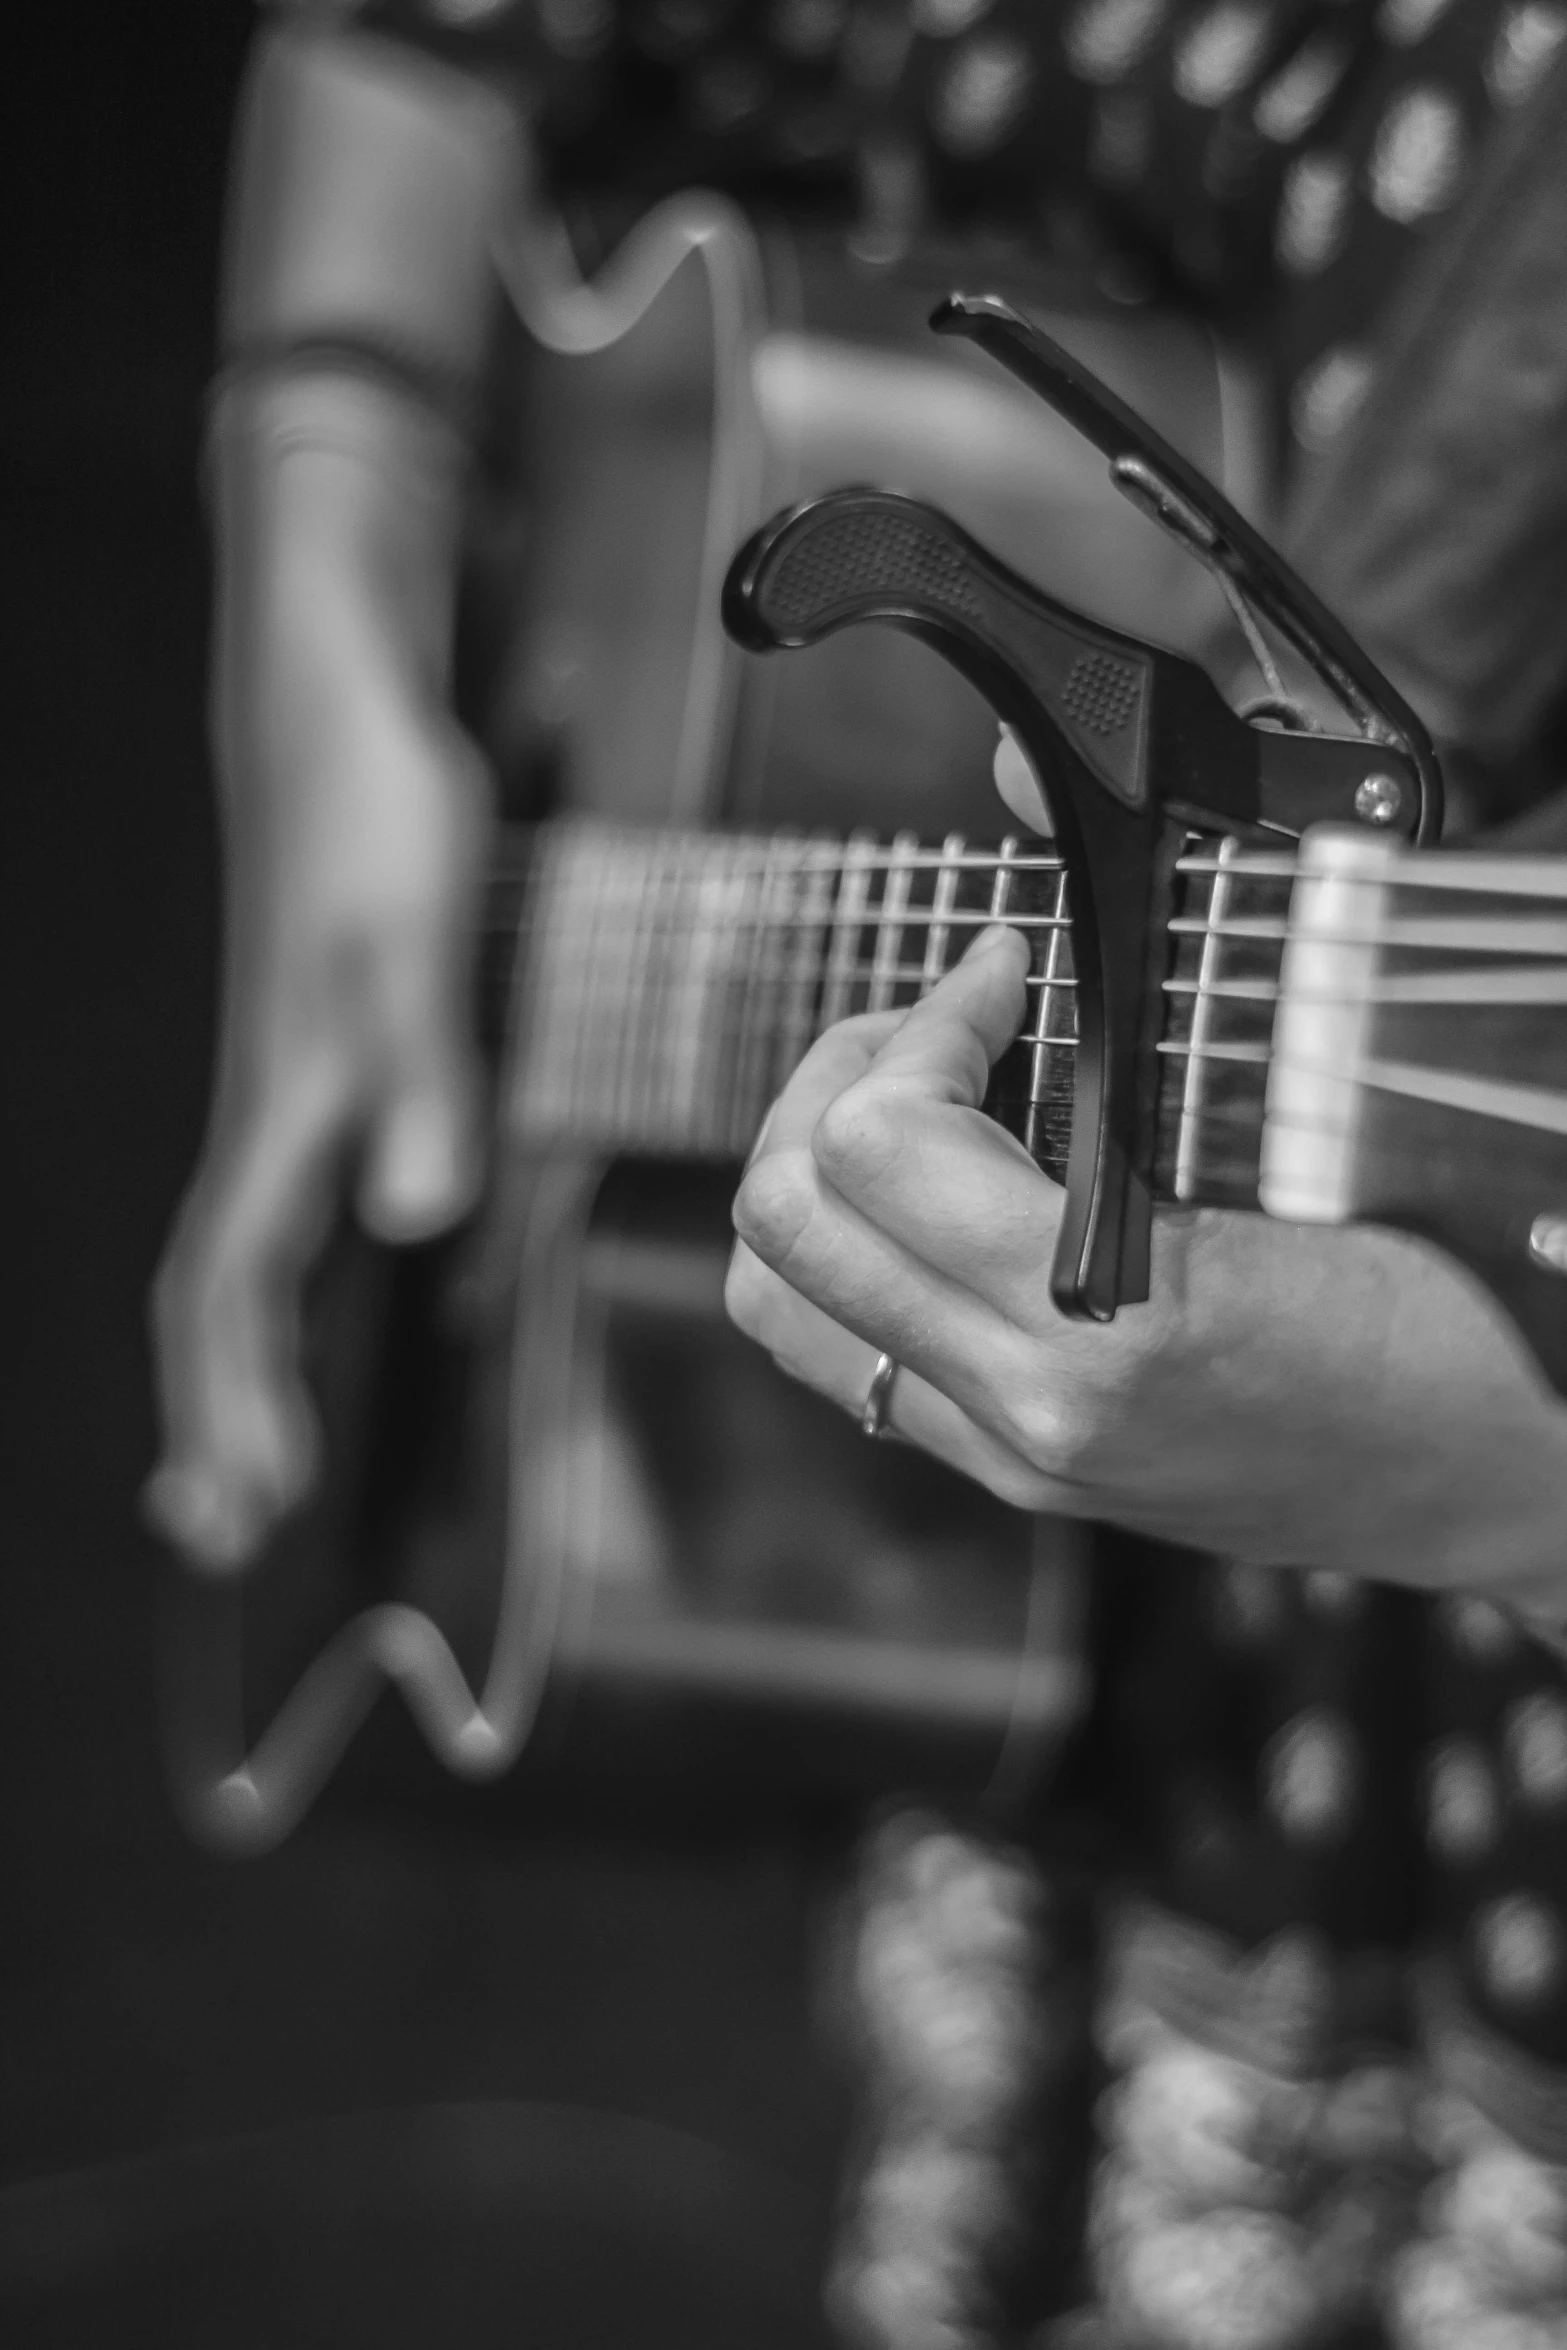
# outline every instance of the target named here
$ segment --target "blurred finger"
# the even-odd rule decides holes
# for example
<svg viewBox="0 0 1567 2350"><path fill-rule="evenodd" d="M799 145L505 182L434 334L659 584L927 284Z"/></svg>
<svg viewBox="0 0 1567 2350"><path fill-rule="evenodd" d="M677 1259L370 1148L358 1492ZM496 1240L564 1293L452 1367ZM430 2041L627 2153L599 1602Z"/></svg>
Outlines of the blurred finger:
<svg viewBox="0 0 1567 2350"><path fill-rule="evenodd" d="M482 1088L471 1026L469 970L471 946L457 925L419 922L381 948L383 963L375 996L378 1072L358 1199L361 1217L370 1230L391 1243L425 1239L451 1226L472 1206L483 1178Z"/></svg>
<svg viewBox="0 0 1567 2350"><path fill-rule="evenodd" d="M331 1209L336 1169L353 1108L345 1082L326 1055L275 1080L232 1139L220 1136L185 1208L155 1292L154 1321L166 1449L146 1491L149 1518L195 1563L218 1570L242 1567L308 1484L314 1460L314 1422L297 1366L298 1286L304 1268L320 1244Z"/></svg>

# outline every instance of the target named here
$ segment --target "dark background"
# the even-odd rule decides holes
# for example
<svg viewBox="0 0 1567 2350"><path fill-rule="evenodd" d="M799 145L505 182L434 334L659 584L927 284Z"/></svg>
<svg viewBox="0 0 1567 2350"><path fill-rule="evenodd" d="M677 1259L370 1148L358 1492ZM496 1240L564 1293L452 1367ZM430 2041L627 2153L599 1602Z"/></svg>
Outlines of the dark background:
<svg viewBox="0 0 1567 2350"><path fill-rule="evenodd" d="M511 1826L456 1801L438 1816L337 1799L269 1860L222 1864L182 1841L159 1783L152 1690L155 1555L134 1514L153 1439L143 1321L146 1283L202 1125L217 932L215 848L202 729L206 580L195 465L230 113L252 15L242 0L26 12L28 63L6 144L11 360L2 401L8 514L4 912L8 1214L3 1568L0 1584L0 2180L16 2181L170 2144L417 2099L545 2097L653 2116L819 2189L828 2171L835 2100L807 2013L821 1890L813 1853L783 1837L664 1841Z"/></svg>

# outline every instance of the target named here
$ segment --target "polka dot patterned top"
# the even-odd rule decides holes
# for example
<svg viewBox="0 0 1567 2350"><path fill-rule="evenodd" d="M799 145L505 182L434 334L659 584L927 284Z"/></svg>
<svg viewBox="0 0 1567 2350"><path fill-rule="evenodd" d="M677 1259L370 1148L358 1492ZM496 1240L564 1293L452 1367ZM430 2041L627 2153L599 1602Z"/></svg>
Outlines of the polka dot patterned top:
<svg viewBox="0 0 1567 2350"><path fill-rule="evenodd" d="M1050 249L1107 250L1144 278L1223 310L1265 312L1291 435L1303 452L1323 452L1350 419L1370 380L1372 330L1420 243L1456 206L1495 125L1526 102L1567 36L1567 0L273 0L293 13L346 19L509 79L526 94L546 175L559 196L590 195L621 221L676 187L702 183L802 214L846 215L880 199L947 229L975 222Z"/></svg>

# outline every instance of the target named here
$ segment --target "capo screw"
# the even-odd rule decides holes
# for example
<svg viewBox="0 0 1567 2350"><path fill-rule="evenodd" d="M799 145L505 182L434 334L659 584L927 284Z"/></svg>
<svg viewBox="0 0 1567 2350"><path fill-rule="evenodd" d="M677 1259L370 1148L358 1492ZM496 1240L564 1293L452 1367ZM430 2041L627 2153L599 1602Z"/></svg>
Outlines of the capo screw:
<svg viewBox="0 0 1567 2350"><path fill-rule="evenodd" d="M1357 787L1353 804L1356 816L1369 825L1384 827L1393 822L1399 813L1402 799L1401 785L1393 775L1379 771L1366 776Z"/></svg>
<svg viewBox="0 0 1567 2350"><path fill-rule="evenodd" d="M1529 1254L1542 1266L1559 1274L1567 1273L1567 1216L1543 1214L1535 1218L1529 1233Z"/></svg>

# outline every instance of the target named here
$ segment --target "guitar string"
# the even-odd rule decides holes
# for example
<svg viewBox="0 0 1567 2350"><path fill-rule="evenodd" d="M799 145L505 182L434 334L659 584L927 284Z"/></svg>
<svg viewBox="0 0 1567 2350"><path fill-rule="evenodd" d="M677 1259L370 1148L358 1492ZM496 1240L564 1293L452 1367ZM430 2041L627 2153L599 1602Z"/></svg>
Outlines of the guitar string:
<svg viewBox="0 0 1567 2350"><path fill-rule="evenodd" d="M1383 872L1335 874L1334 880L1379 890L1408 888L1559 900L1567 911L1567 858L1492 859L1481 853L1402 855ZM943 847L919 847L910 853L867 839L855 862L871 873L906 864L912 871L994 873L1001 860L998 851L966 849L956 859ZM1183 853L1174 863L1181 875L1214 875L1225 869L1241 880L1290 882L1315 876L1296 858L1247 849L1228 866L1206 852ZM812 845L807 835L661 834L653 828L611 828L580 819L570 829L621 841L677 838L710 847L720 840L763 860L775 841L786 841L804 851ZM1011 860L1016 873L1063 873L1066 861L1057 852L1035 851ZM502 877L517 870L503 863L497 870Z"/></svg>
<svg viewBox="0 0 1567 2350"><path fill-rule="evenodd" d="M751 1120L754 1094L764 1099L771 1085L756 1083L757 1028L776 1044L779 953L786 932L800 931L794 971L795 1029L801 987L829 986L848 1009L862 987L867 1004L884 1009L907 987L918 997L945 968L945 946L955 933L1001 923L1045 935L1050 953L1046 972L1029 971L1024 984L1036 993L1040 1018L1017 1039L1033 1056L1026 1102L1029 1128L1049 1097L1053 1053L1073 1051L1077 1039L1050 1031L1050 1004L1077 983L1054 965L1071 917L1060 908L1065 886L1064 861L1053 855L1025 855L1010 840L999 853L959 850L951 837L939 850L923 850L905 835L884 850L870 841L856 841L837 866L813 843L793 866L779 837L752 844L727 836L743 903L727 907L729 937L753 944L752 957L739 956L743 991L737 1003L732 969L719 987L730 1022L739 1014L738 1059L749 1064L729 1091L735 1118L728 1140L744 1145L735 1128ZM1301 1002L1365 1001L1419 1005L1550 1004L1564 1000L1563 974L1541 960L1541 946L1567 961L1567 929L1530 923L1522 933L1536 945L1536 963L1476 976L1456 970L1396 975L1351 996L1318 989L1298 993ZM1518 952L1519 922L1428 923L1394 920L1352 934L1339 932L1345 943ZM1291 1066L1263 1040L1159 1041L1156 1049L1168 1060L1268 1067ZM1283 919L1176 915L1170 932L1199 939L1284 943L1290 928ZM1193 1002L1277 1004L1277 982L1192 979L1179 974L1162 982L1164 992ZM1180 872L1284 881L1300 877L1294 859L1215 858L1192 854L1177 861ZM808 867L859 887L833 892L829 953L812 955L808 941L823 934L819 908L795 903L792 890ZM1055 876L1058 910L1050 914L1013 912L1007 901L1015 874ZM1536 1091L1543 1109L1524 1095L1508 1095L1501 1116L1548 1131L1562 1130L1560 1097ZM992 907L984 912L954 905L947 894L964 873L995 878ZM1395 1089L1441 1103L1452 1080L1407 1071ZM634 942L662 932L641 891L635 897ZM928 905L908 901L914 874L932 872L938 896ZM925 957L917 966L902 959L904 933L927 931ZM652 1123L647 1064L639 1052L640 1096L648 1116L636 1121L640 1133ZM591 891L590 931L602 932L608 892ZM640 996L644 1021L663 993L661 971ZM854 941L867 928L876 936L871 962L855 952ZM775 876L785 885L782 909L772 902ZM654 858L661 896L669 868ZM1500 881L1494 870L1481 878L1494 894ZM604 959L595 955L600 987L605 979ZM1399 886L1401 870L1377 887ZM870 887L877 874L884 878L879 896ZM1232 1115L1200 1122L1237 1124ZM760 882L759 903L746 884ZM1261 1128L1255 1111L1244 1126Z"/></svg>
<svg viewBox="0 0 1567 2350"><path fill-rule="evenodd" d="M1559 949L1527 944L1533 934L1525 924L1502 920L1476 940L1472 924L1430 937L1432 926L1391 923L1363 931L1335 928L1326 944L1497 953L1522 949L1527 958L1510 970L1470 973L1458 968L1389 975L1367 991L1291 990L1292 1001L1430 1004L1462 1007L1567 1001L1567 923L1561 927ZM1021 932L1072 932L1072 915L943 911L915 905L884 915L879 900L866 898L859 911L836 907L831 923L840 943L837 961L829 960L821 974L845 987L866 986L874 998L865 1008L887 1008L877 997L882 982L929 987L928 965L851 959L854 930L980 930L998 925ZM1223 939L1282 945L1292 936L1284 919L1177 915L1165 924L1169 934L1202 942ZM1278 982L1258 979L1209 982L1178 975L1160 981L1163 992L1262 1003L1279 1000ZM775 916L730 908L714 934L770 940L791 928L819 926L819 914L791 909ZM1025 986L1076 988L1076 979L1029 972ZM1229 872L1244 880L1246 869L1236 866Z"/></svg>
<svg viewBox="0 0 1567 2350"><path fill-rule="evenodd" d="M1340 1083L1348 1094L1362 1089L1389 1092L1442 1108L1464 1110L1483 1117L1541 1133L1567 1135L1567 1093L1474 1074L1369 1058L1359 1061L1348 1071L1283 1053L1272 1064L1280 1070Z"/></svg>

